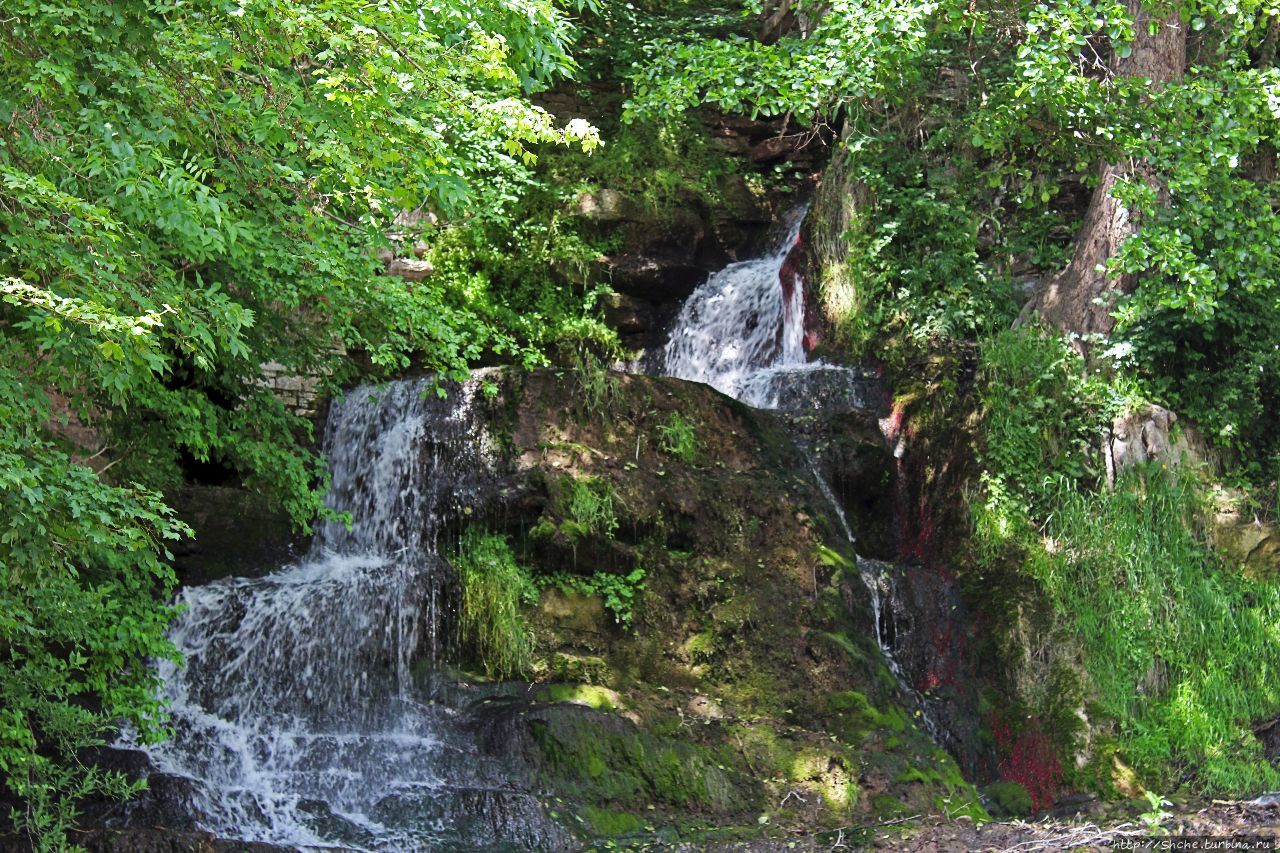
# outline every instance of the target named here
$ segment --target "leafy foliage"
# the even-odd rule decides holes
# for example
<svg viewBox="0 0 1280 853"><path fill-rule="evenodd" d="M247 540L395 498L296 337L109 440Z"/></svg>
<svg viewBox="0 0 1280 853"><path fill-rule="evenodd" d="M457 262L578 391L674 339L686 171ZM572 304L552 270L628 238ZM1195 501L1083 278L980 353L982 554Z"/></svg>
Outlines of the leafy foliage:
<svg viewBox="0 0 1280 853"><path fill-rule="evenodd" d="M0 775L22 805L9 816L15 829L29 833L40 849L59 849L75 815L74 802L90 794L123 795L132 789L121 775L82 767L79 752L104 742L121 722L133 727L142 742L154 741L164 730L152 660L176 655L163 633L171 611L157 603L168 599L174 584L165 544L190 532L154 493L135 485L109 486L41 435L40 427L51 415L46 402L0 371L0 635ZM0 338L0 351L12 365L21 350Z"/></svg>
<svg viewBox="0 0 1280 853"><path fill-rule="evenodd" d="M462 594L460 633L464 644L489 677L504 678L528 673L534 641L521 614L521 607L537 601L537 590L528 571L518 564L505 537L471 526L462 535L454 561Z"/></svg>
<svg viewBox="0 0 1280 853"><path fill-rule="evenodd" d="M1008 330L984 342L979 354L979 379L985 419L980 459L992 478L998 477L1007 491L1020 497L1033 517L1043 517L1054 502L1061 479L1097 486L1101 476L1091 460L1092 451L1099 447L1107 424L1123 408L1126 401L1114 384L1087 370L1082 356L1063 339L1031 329Z"/></svg>
<svg viewBox="0 0 1280 853"><path fill-rule="evenodd" d="M1155 28L1172 9L1187 33L1188 67L1153 95L1146 79L1115 73L1117 59L1131 56L1139 35L1125 2L942 4L917 0L857 0L792 3L797 24L768 45L752 37L746 24L732 30L690 11L690 34L655 34L632 71L631 115L648 118L707 104L749 114L784 115L801 125L841 125L844 141L836 167L858 195L818 296L844 347L899 363L947 341L988 336L1017 315L1020 281L1048 278L1062 267L1101 162L1144 164L1115 190L1139 228L1110 264L1114 272L1131 274L1137 287L1118 307L1118 338L1131 346L1128 368L1149 396L1204 424L1220 444L1236 452L1243 476L1274 493L1280 450L1266 425L1279 416L1274 339L1280 316L1274 206L1276 191L1275 142L1280 123L1280 69L1276 68L1280 8L1271 0L1146 4ZM743 20L762 11L759 4L742 3Z"/></svg>
<svg viewBox="0 0 1280 853"><path fill-rule="evenodd" d="M546 339L490 292L484 271L441 259L442 274L418 285L379 274L374 251L394 228L418 240L443 218L458 220L471 207L486 211L473 228L498 219L531 180L532 144L576 141L589 149L597 138L585 121L557 130L548 114L520 99L521 89L540 86L571 69L568 21L550 3L355 7L342 3L111 4L87 1L81 4L19 4L8 9L1 113L8 129L0 166L0 229L5 239L6 302L15 307L6 331L42 354L42 377L85 408L132 409L127 419L164 418L171 428L126 434L125 441L148 443L150 481L172 478L177 453L218 462L249 476L264 467L273 474L259 483L289 496L302 524L319 508L313 476L292 436L305 429L254 386L259 362L273 360L302 374L341 369L340 348L365 350L375 364L397 368L419 353L428 366L455 374L487 348L527 358ZM91 342L63 330L55 304L142 318L155 333L153 346L125 353L115 338Z"/></svg>
<svg viewBox="0 0 1280 853"><path fill-rule="evenodd" d="M606 608L614 615L615 621L625 628L629 628L632 621L635 598L644 588L645 570L641 567L637 567L625 575L608 572L596 572L588 576L559 572L536 579L541 586L553 586L564 591L589 596L597 595L601 597Z"/></svg>
<svg viewBox="0 0 1280 853"><path fill-rule="evenodd" d="M549 0L356 4L283 0L16 1L0 17L0 303L0 453L5 467L0 558L3 567L0 690L5 702L0 757L10 788L27 809L15 818L49 847L60 847L75 797L90 791L124 792L123 783L79 766L76 750L101 740L113 720L125 721L149 738L162 730L149 660L173 654L163 637L173 579L164 562L164 542L187 532L151 489L173 488L193 467L211 467L279 500L303 529L323 511L325 470L310 446L310 424L283 406L260 381L266 361L336 387L358 362L384 372L416 365L455 377L483 356L537 364L547 349L602 335L587 288L551 277L549 260L581 258L586 251L543 216L540 235L510 224L541 200L535 162L548 145L593 150L599 134L583 119L559 127L526 97L575 70L568 52L576 32L564 8ZM420 254L436 271L419 283L381 274L384 251ZM101 475L76 463L94 452Z"/></svg>

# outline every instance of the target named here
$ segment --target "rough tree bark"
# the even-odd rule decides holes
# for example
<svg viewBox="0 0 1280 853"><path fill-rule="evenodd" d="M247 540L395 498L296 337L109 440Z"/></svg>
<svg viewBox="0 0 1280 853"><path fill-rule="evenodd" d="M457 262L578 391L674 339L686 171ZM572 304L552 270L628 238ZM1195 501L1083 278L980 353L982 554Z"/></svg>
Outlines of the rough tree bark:
<svg viewBox="0 0 1280 853"><path fill-rule="evenodd" d="M782 37L795 33L805 36L809 35L828 10L828 4L808 4L802 12L795 8L796 4L793 0L765 0L760 18L761 22L758 38L762 44L774 44Z"/></svg>
<svg viewBox="0 0 1280 853"><path fill-rule="evenodd" d="M1104 164L1098 185L1092 197L1069 265L1060 273L1046 281L1024 309L1019 322L1029 321L1037 312L1041 321L1071 333L1109 335L1115 322L1111 316L1116 298L1132 290L1131 276L1108 276L1104 265L1138 229L1138 223L1111 193L1117 183L1137 177L1150 183L1155 181L1147 164L1139 162ZM1186 32L1176 12L1156 19L1140 0L1126 0L1126 6L1134 21L1135 39L1128 57L1112 56L1109 71L1110 75L1149 79L1153 92L1182 77L1186 61ZM1159 26L1151 32L1153 22Z"/></svg>

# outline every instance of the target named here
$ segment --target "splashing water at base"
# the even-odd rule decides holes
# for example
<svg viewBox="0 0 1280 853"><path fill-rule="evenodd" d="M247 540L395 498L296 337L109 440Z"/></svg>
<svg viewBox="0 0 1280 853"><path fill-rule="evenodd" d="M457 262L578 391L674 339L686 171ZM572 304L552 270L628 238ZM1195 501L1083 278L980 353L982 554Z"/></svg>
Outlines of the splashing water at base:
<svg viewBox="0 0 1280 853"><path fill-rule="evenodd" d="M331 409L324 444L333 477L330 506L353 513L352 526L330 521L319 527L306 560L262 577L227 579L184 590L171 636L186 658L185 667L162 667L175 737L148 750L155 772L188 780L185 808L198 827L226 837L312 848L342 847L375 850L485 847L505 842L538 848L550 838L536 800L507 786L500 769L475 753L453 710L418 699L411 674L416 661L438 659L451 578L448 564L435 553L441 524L477 499L487 471L484 432L472 405L478 382L474 379L440 400L424 382L408 381L354 391Z"/></svg>

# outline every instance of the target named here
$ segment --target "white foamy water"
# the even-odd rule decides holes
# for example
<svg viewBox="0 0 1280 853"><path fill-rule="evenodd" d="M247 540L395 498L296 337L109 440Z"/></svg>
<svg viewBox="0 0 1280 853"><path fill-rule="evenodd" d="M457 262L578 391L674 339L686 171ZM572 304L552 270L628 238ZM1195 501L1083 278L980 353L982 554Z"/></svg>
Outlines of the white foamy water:
<svg viewBox="0 0 1280 853"><path fill-rule="evenodd" d="M329 505L352 514L352 526L330 521L319 528L306 559L258 578L231 578L183 590L171 637L185 657L185 666L161 668L175 729L172 740L148 750L155 772L189 781L184 809L196 826L221 836L311 848L420 850L521 842L519 821L536 817L537 807L504 787L500 770L475 753L450 709L425 702L414 689L413 667L436 660L444 637L451 569L435 550L440 526L477 499L486 465L482 424L472 411L476 381L453 389L448 400L439 399L422 380L354 390L331 409L324 444L333 479Z"/></svg>
<svg viewBox="0 0 1280 853"><path fill-rule="evenodd" d="M805 211L801 209L789 215L783 234L770 253L760 258L732 264L713 274L689 296L680 311L664 351L665 374L708 384L731 396L761 408L769 407L770 375L804 365L804 291L799 276L788 294L779 280L788 255L797 242Z"/></svg>

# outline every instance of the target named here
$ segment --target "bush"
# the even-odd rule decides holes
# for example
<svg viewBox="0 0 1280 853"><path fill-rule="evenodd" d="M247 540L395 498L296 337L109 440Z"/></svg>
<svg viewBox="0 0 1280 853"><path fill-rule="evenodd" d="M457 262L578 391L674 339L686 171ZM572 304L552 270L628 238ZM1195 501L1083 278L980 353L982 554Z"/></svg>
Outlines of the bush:
<svg viewBox="0 0 1280 853"><path fill-rule="evenodd" d="M989 800L988 811L993 817L1011 817L1020 818L1029 816L1033 811L1032 799L1025 787L1015 782L996 782L986 787L983 792Z"/></svg>
<svg viewBox="0 0 1280 853"><path fill-rule="evenodd" d="M177 651L164 635L173 610L166 604L175 584L164 542L191 533L153 493L134 487L112 487L53 447L29 435L15 437L17 418L0 394L0 593L0 777L22 807L7 815L14 829L30 834L39 850L66 850L65 832L74 825L77 800L92 795L123 797L138 789L120 774L84 767L81 751L107 742L123 723L133 729L140 742L155 742L165 734L155 659L177 660Z"/></svg>
<svg viewBox="0 0 1280 853"><path fill-rule="evenodd" d="M1101 474L1089 456L1098 446L1106 425L1124 403L1120 393L1087 370L1083 359L1064 339L1030 327L1004 331L982 343L979 352L979 395L984 413L983 441L978 456L991 477L999 477L1004 487L1026 503L1034 516L1039 517L1053 499L1060 477L1096 486Z"/></svg>
<svg viewBox="0 0 1280 853"><path fill-rule="evenodd" d="M1094 717L1114 720L1120 751L1148 784L1165 788L1190 778L1205 792L1238 796L1280 785L1280 773L1268 763L1249 723L1280 714L1280 644L1274 632L1280 621L1280 584L1247 577L1224 565L1200 537L1203 510L1198 482L1188 473L1154 468L1123 477L1115 491L1089 491L1062 476L1046 485L1045 515L1035 522L1019 507L1002 506L1000 493L988 487L986 504L976 508L980 552L988 556L1012 549L1022 554L1021 570L1036 582L1055 620L1075 638L1089 682Z"/></svg>

